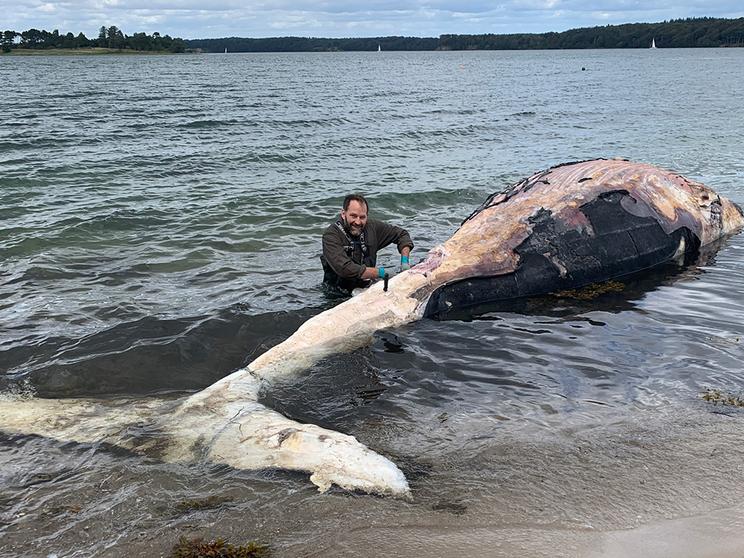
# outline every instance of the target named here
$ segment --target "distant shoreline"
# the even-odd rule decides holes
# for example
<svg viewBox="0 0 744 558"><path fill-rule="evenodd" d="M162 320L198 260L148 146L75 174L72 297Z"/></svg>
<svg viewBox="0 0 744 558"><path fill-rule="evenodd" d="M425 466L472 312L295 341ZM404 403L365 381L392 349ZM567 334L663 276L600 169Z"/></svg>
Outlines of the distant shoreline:
<svg viewBox="0 0 744 558"><path fill-rule="evenodd" d="M149 51L141 51L129 49L117 49L98 47L91 47L89 48L81 48L73 49L61 48L39 49L13 49L8 52L0 52L0 56L38 56L42 55L57 56L64 56L77 55L88 56L111 55L168 55L177 54L167 50Z"/></svg>
<svg viewBox="0 0 744 558"><path fill-rule="evenodd" d="M56 30L50 32L32 29L21 33L6 30L0 37L0 47L13 55L70 55L204 53L270 52L438 51L493 50L532 50L681 48L744 47L744 17L735 19L701 17L666 21L659 23L634 23L580 28L559 32L498 34L444 34L437 37L383 36L379 37L335 38L286 36L258 38L230 37L211 39L189 39L173 38L168 35L138 33L128 36L115 26L101 28L97 39L87 39L83 33L62 35Z"/></svg>
<svg viewBox="0 0 744 558"><path fill-rule="evenodd" d="M498 34L444 34L437 37L414 37L394 36L349 38L287 37L248 38L230 37L211 39L185 39L187 49L213 53L232 52L301 52L358 51L512 50L559 50L576 49L659 48L744 47L744 18L732 19L703 17L654 23L636 23L580 28L559 32Z"/></svg>
<svg viewBox="0 0 744 558"><path fill-rule="evenodd" d="M128 49L95 48L66 49L62 48L40 49L14 49L9 52L0 51L0 57L26 57L49 56L109 56L116 55L129 56L182 55L219 54L219 52L197 49L190 49L185 52L175 53L167 50L151 51L139 51ZM445 48L412 50L408 52L470 52L494 50L511 51L517 51L532 50L536 51L581 50L618 50L618 47L602 47L588 48L566 47L560 48L525 49L516 48L512 49L451 49ZM235 50L231 54L291 53L342 53L355 51L333 50L296 50L288 51L254 50L243 51ZM721 45L717 47L706 47L710 48L723 48L731 46L744 46L744 45ZM395 49L388 52L396 52Z"/></svg>

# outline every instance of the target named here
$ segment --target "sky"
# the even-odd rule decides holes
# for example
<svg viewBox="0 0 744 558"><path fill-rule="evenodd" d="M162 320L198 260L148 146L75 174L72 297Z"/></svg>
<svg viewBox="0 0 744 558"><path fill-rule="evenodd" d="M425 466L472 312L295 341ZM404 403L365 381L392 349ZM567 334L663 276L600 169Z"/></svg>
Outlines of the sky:
<svg viewBox="0 0 744 558"><path fill-rule="evenodd" d="M20 32L32 28L85 34L90 38L97 37L100 26L117 26L126 34L157 32L187 39L197 38L302 36L307 37L370 37L396 35L426 37L437 37L442 34L519 33L537 33L611 24L660 21L690 17L744 17L744 2L739 0L403 0L39 0L0 0L0 31L8 29Z"/></svg>

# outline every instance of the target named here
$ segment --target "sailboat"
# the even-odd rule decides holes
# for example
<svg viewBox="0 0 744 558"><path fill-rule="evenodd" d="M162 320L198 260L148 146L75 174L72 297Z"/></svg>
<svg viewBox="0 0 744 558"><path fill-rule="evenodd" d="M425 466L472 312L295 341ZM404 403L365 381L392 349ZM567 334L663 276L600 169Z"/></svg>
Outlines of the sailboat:
<svg viewBox="0 0 744 558"><path fill-rule="evenodd" d="M378 46L377 52L380 52L381 51L381 47L379 43Z"/></svg>
<svg viewBox="0 0 744 558"><path fill-rule="evenodd" d="M652 42L650 47L651 49L655 49L657 48L655 42L655 38L652 38Z"/></svg>
<svg viewBox="0 0 744 558"><path fill-rule="evenodd" d="M229 53L228 52L228 48L226 47L224 51L225 54Z"/></svg>

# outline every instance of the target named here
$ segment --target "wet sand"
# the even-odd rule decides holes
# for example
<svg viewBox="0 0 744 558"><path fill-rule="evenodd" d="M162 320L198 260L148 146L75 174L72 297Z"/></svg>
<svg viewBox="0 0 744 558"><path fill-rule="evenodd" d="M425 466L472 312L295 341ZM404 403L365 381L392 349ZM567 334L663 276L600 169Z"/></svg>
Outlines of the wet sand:
<svg viewBox="0 0 744 558"><path fill-rule="evenodd" d="M338 525L339 531L315 534L312 551L303 543L289 545L282 556L418 556L622 558L741 558L744 554L744 418L739 411L701 404L677 413L669 409L640 411L629 420L591 427L566 426L560 435L536 438L523 426L480 454L469 470L453 456L447 485L441 484L436 463L425 479L413 479L415 501L410 507L400 505L396 513L376 509L380 502L369 500L366 518ZM461 466L460 485L453 479Z"/></svg>
<svg viewBox="0 0 744 558"><path fill-rule="evenodd" d="M744 508L718 510L704 515L659 522L627 530L602 532L522 527L495 529L487 527L455 528L436 526L376 530L370 533L356 533L352 540L343 539L321 552L300 552L297 556L466 556L474 558L513 557L632 558L741 558L744 554Z"/></svg>

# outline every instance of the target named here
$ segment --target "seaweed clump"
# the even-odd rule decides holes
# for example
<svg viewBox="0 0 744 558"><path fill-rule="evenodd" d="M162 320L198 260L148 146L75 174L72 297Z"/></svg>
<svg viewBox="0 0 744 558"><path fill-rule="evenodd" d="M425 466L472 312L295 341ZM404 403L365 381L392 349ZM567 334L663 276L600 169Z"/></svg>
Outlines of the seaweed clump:
<svg viewBox="0 0 744 558"><path fill-rule="evenodd" d="M716 389L709 389L701 395L702 399L715 405L724 405L737 407L741 408L744 407L744 400L740 397L728 394Z"/></svg>
<svg viewBox="0 0 744 558"><path fill-rule="evenodd" d="M202 499L185 500L177 503L175 507L177 512L182 513L198 510L212 509L219 507L223 504L232 500L231 498L224 496L213 495Z"/></svg>
<svg viewBox="0 0 744 558"><path fill-rule="evenodd" d="M606 293L621 292L625 289L625 285L621 282L609 280L601 283L594 283L579 289L559 291L551 294L557 297L562 298L571 298L579 300L592 300Z"/></svg>
<svg viewBox="0 0 744 558"><path fill-rule="evenodd" d="M201 537L193 538L181 537L178 542L171 551L170 558L266 558L270 557L269 547L252 541L245 544L237 546L226 542L222 539L218 538L211 541L206 541Z"/></svg>
<svg viewBox="0 0 744 558"><path fill-rule="evenodd" d="M63 515L68 515L77 514L82 511L82 506L75 504L68 505L55 506L44 511L41 515L55 517Z"/></svg>

